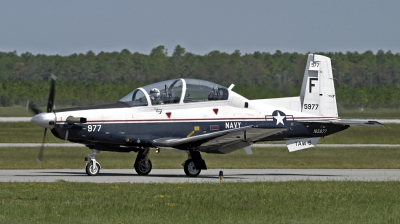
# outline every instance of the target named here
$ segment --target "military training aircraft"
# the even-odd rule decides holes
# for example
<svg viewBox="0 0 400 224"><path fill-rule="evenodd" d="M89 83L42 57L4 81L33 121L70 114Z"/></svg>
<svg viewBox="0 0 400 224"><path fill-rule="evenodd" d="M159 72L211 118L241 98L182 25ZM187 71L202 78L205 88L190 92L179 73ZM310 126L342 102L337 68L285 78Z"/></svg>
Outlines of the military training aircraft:
<svg viewBox="0 0 400 224"><path fill-rule="evenodd" d="M350 126L381 126L380 122L372 121L341 120L338 115L334 85L330 58L309 53L301 89L300 96L294 97L250 100L232 91L234 84L226 88L214 83L198 79L180 78L156 83L135 89L116 103L57 110L53 110L55 86L53 79L46 112L41 113L34 105L30 107L37 115L32 118L32 122L44 128L44 136L49 128L55 137L84 145L91 149L86 167L86 173L91 176L99 174L101 166L94 156L101 151L137 152L134 168L139 175L146 175L151 172L152 164L148 156L150 149L166 149L186 151L189 158L183 163L185 175L195 177L208 167L199 152L225 154L244 148L248 154L252 154L250 146L257 142L285 140L290 152L316 146L320 138L346 129ZM43 145L37 159L42 161Z"/></svg>

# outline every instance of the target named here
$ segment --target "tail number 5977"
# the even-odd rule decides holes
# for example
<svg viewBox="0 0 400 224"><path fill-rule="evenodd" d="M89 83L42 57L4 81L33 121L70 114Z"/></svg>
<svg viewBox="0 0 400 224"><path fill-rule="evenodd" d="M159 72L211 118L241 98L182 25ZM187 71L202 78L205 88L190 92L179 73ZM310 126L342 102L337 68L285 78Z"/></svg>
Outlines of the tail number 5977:
<svg viewBox="0 0 400 224"><path fill-rule="evenodd" d="M304 104L304 109L307 110L317 110L319 105L317 104Z"/></svg>

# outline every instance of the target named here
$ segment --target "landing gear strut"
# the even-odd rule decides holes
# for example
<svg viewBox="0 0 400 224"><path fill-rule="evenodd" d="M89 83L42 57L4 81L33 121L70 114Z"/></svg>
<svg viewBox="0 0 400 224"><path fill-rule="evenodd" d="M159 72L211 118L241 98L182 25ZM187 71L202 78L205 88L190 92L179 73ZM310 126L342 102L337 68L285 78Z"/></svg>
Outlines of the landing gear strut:
<svg viewBox="0 0 400 224"><path fill-rule="evenodd" d="M202 169L207 170L207 168L204 160L203 160L199 151L190 151L189 149L188 154L188 160L185 161L182 165L184 166L184 170L185 174L189 177L195 177L199 175Z"/></svg>
<svg viewBox="0 0 400 224"><path fill-rule="evenodd" d="M140 175L147 175L151 172L152 166L150 159L148 159L148 154L150 150L149 148L145 148L145 149L139 151L134 164L135 171Z"/></svg>
<svg viewBox="0 0 400 224"><path fill-rule="evenodd" d="M85 168L87 175L92 176L96 176L99 172L101 168L101 165L96 161L95 157L98 152L99 154L99 151L94 149L92 149L92 153L87 155L90 159L90 162L86 164L86 168Z"/></svg>

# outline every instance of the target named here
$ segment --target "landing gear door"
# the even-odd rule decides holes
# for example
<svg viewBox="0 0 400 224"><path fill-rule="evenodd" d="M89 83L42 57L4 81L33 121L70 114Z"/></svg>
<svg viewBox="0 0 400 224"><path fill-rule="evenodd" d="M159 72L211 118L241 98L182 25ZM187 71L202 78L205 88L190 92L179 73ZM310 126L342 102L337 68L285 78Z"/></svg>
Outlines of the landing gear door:
<svg viewBox="0 0 400 224"><path fill-rule="evenodd" d="M312 147L315 147L318 143L320 139L320 137L315 137L317 138L309 138L297 139L287 140L286 143L287 146L289 151L291 152L300 150Z"/></svg>

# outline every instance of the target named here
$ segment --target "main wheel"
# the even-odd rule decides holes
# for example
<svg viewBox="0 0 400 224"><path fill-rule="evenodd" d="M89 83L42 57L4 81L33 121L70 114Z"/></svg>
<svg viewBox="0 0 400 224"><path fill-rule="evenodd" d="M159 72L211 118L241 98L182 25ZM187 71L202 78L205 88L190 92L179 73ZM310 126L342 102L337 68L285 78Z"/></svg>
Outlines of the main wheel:
<svg viewBox="0 0 400 224"><path fill-rule="evenodd" d="M191 159L189 159L185 161L184 166L184 170L185 174L189 177L195 177L199 175L201 171L201 169L197 169L195 166L194 161Z"/></svg>
<svg viewBox="0 0 400 224"><path fill-rule="evenodd" d="M90 176L95 176L99 173L100 169L100 166L97 162L95 166L93 165L93 161L91 161L86 165L86 169L85 169L87 174Z"/></svg>
<svg viewBox="0 0 400 224"><path fill-rule="evenodd" d="M152 164L150 159L146 160L142 159L144 160L141 160L136 163L135 163L134 167L136 171L139 175L147 175L151 172L152 168Z"/></svg>

